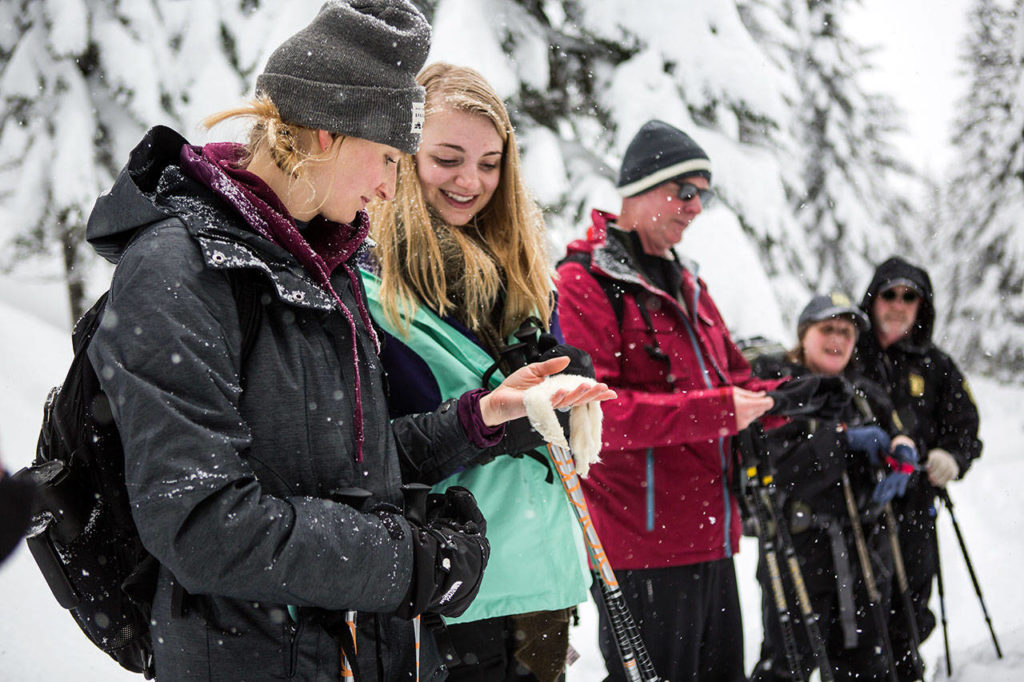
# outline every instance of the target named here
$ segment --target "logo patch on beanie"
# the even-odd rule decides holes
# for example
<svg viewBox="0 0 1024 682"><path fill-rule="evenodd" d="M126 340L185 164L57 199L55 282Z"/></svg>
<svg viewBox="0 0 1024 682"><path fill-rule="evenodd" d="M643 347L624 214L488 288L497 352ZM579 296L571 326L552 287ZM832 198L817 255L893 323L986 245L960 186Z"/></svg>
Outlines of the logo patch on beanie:
<svg viewBox="0 0 1024 682"><path fill-rule="evenodd" d="M424 125L425 115L425 102L412 102L412 115L411 128L410 132L414 134L420 134Z"/></svg>

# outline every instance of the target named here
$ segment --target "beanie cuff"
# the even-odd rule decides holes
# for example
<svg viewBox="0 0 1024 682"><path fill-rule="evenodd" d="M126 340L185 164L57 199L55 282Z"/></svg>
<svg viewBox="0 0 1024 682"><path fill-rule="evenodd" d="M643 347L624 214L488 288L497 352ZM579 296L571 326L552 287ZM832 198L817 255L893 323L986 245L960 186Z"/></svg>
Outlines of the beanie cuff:
<svg viewBox="0 0 1024 682"><path fill-rule="evenodd" d="M671 179L684 175L703 175L710 178L711 170L710 160L705 158L695 158L686 160L671 166L663 168L652 174L641 178L635 181L617 188L618 195L623 198L634 196Z"/></svg>
<svg viewBox="0 0 1024 682"><path fill-rule="evenodd" d="M395 147L408 154L414 154L419 146L424 118L425 89L419 86L399 89L321 83L283 74L263 73L257 79L256 92L268 95L278 109L282 119L295 124L360 138Z"/></svg>

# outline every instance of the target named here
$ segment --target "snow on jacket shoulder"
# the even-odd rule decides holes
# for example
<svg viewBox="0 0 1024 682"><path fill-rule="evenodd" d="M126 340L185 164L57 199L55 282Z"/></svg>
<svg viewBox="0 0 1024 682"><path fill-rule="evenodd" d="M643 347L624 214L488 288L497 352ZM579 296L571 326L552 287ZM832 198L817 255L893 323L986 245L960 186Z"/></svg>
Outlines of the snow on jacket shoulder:
<svg viewBox="0 0 1024 682"><path fill-rule="evenodd" d="M729 485L733 467L729 437L737 432L732 400L733 385L755 390L770 389L780 382L757 380L733 341L704 283L689 269L684 268L679 293L660 291L646 280L617 238L603 238L614 215L594 210L590 238L569 244L569 254L589 254L589 265L569 257L558 269L558 312L566 342L586 350L593 359L597 378L615 388L618 399L604 403L602 464L594 468L584 485L598 531L614 568L632 569L683 565L729 557L737 550L741 526L737 505ZM598 277L618 282L623 288L621 323ZM652 330L664 358L653 352ZM651 328L639 308L645 306Z"/></svg>
<svg viewBox="0 0 1024 682"><path fill-rule="evenodd" d="M104 319L88 351L109 397L125 448L127 486L142 542L163 566L152 613L157 672L161 679L339 679L338 645L312 613L353 608L365 613L359 651L362 670L375 671L379 657L388 676L408 669L414 653L411 624L389 616L407 591L413 568L408 525L399 518L390 522L329 499L333 491L356 485L372 492L372 503L401 504L402 459L422 468L458 466L478 452L464 440L455 410L422 416L393 427L389 422L372 338L357 320L358 368L352 361L352 332L342 313L287 252L249 231L241 220L175 169L182 138L167 129L153 131L138 148L112 191L96 203L89 234L118 262ZM242 368L240 322L227 268L252 277L245 282L260 289L262 301L251 349ZM361 373L365 439L362 462L354 456L352 387L356 370ZM180 616L171 609L172 575L199 604ZM343 274L331 282L344 304L354 309L356 292ZM297 623L287 614L287 605L300 607ZM371 614L381 614L378 637Z"/></svg>

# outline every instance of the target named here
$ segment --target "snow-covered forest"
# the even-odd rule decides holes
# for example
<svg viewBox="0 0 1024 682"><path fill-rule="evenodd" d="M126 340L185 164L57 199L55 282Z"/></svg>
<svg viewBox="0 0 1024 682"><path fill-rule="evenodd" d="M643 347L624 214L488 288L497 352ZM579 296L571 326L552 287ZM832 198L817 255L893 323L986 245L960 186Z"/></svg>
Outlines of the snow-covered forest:
<svg viewBox="0 0 1024 682"><path fill-rule="evenodd" d="M842 287L857 297L874 264L896 251L928 266L937 285L942 340L970 369L1018 382L1024 379L1024 235L1013 227L1023 208L1024 30L1020 0L970 0L966 40L957 47L970 87L957 106L953 162L924 176L904 159L891 141L904 118L891 93L874 92L862 85L873 66L871 44L853 37L845 25L855 0L742 0L710 3L672 0L419 0L435 27L431 58L467 64L485 73L508 103L518 128L529 185L546 209L553 258L581 230L591 207L617 208L612 179L624 146L643 121L656 116L688 131L711 153L720 200L710 213L726 232L689 247L741 268L748 286L770 286L767 311L762 303L734 321L736 332L784 336L810 292ZM246 99L269 51L314 14L321 0L138 0L17 0L0 5L0 224L4 225L3 266L18 273L65 279L69 293L68 321L110 276L82 244L83 223L96 196L108 186L129 150L149 126L159 123L175 126L195 142L238 135L236 130L199 128L201 118Z"/></svg>
<svg viewBox="0 0 1024 682"><path fill-rule="evenodd" d="M1024 213L1024 0L964 0L963 42L947 46L958 55L966 86L952 113L948 159L941 167L919 168L894 141L907 121L895 93L869 87L877 55L871 42L847 23L860 0L415 0L435 26L431 58L474 66L490 80L508 104L517 129L528 184L545 209L552 261L586 226L591 208L617 209L614 176L625 145L644 121L658 117L690 133L711 155L718 199L688 232L679 250L697 260L736 337L759 335L792 342L796 315L813 292L842 288L858 300L875 264L896 252L929 269L937 292L937 340L971 376L981 403L986 456L964 484L963 520L997 623L1012 626L1004 645L1018 664L1024 647L1024 602L1011 567L1024 551L1019 539L1016 450L1024 425L1017 408L1024 390ZM323 0L4 0L0 5L0 356L1 455L10 469L28 463L45 388L60 380L70 356L67 333L75 316L109 283L110 269L83 243L84 224L96 196L108 188L130 150L152 124L172 125L193 142L239 137L231 125L204 131L201 119L246 99L271 50L312 18ZM0 624L0 679L115 679L116 668L90 648L45 592L24 550L0 574L18 587L2 599L19 617ZM943 556L954 575L948 588L960 680L1015 680L1013 667L994 665L975 595L962 573L962 560L943 520ZM759 643L758 598L751 577L756 547L741 552L748 658ZM585 610L581 662L571 680L595 679L602 669L593 639L593 613ZM933 674L943 646L937 632L925 651ZM62 662L51 644L70 638L71 662ZM50 655L45 675L34 678L31 666Z"/></svg>

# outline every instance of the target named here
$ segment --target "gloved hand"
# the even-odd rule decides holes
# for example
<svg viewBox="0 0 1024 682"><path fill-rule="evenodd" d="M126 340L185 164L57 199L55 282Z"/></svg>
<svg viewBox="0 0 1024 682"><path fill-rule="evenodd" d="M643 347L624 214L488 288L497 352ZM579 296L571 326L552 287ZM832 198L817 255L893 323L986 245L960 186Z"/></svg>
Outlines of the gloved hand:
<svg viewBox="0 0 1024 682"><path fill-rule="evenodd" d="M914 470L914 465L918 460L917 450L903 443L896 445L893 449L892 455L886 457L886 461L892 470L885 478L876 485L872 498L875 503L884 504L890 501L896 496L902 497L905 493L909 479Z"/></svg>
<svg viewBox="0 0 1024 682"><path fill-rule="evenodd" d="M848 446L851 450L867 454L872 464L880 467L883 458L889 451L891 443L890 437L880 428L876 426L849 427L845 432Z"/></svg>
<svg viewBox="0 0 1024 682"><path fill-rule="evenodd" d="M423 525L407 519L412 527L414 560L412 581L404 600L396 612L399 617L410 619L427 612L453 617L461 615L469 606L479 590L490 551L489 543L485 536L486 523L470 490L454 485L442 494L431 494L427 500L427 509Z"/></svg>
<svg viewBox="0 0 1024 682"><path fill-rule="evenodd" d="M570 357L570 365L561 373L596 379L595 372L591 356L585 351L569 344L558 344L543 351L535 361L544 361L555 357L566 356Z"/></svg>
<svg viewBox="0 0 1024 682"><path fill-rule="evenodd" d="M928 473L928 478L932 485L938 487L944 487L952 480L958 477L960 472L958 463L955 459L947 450L936 448L929 451L926 463L926 469Z"/></svg>
<svg viewBox="0 0 1024 682"><path fill-rule="evenodd" d="M790 380L767 393L776 402L767 414L789 416L815 416L827 420L836 419L853 398L853 389L849 382L841 376L807 375Z"/></svg>
<svg viewBox="0 0 1024 682"><path fill-rule="evenodd" d="M0 468L0 563L15 549L29 527L32 514L32 505L36 489L36 485L27 477L9 476Z"/></svg>

